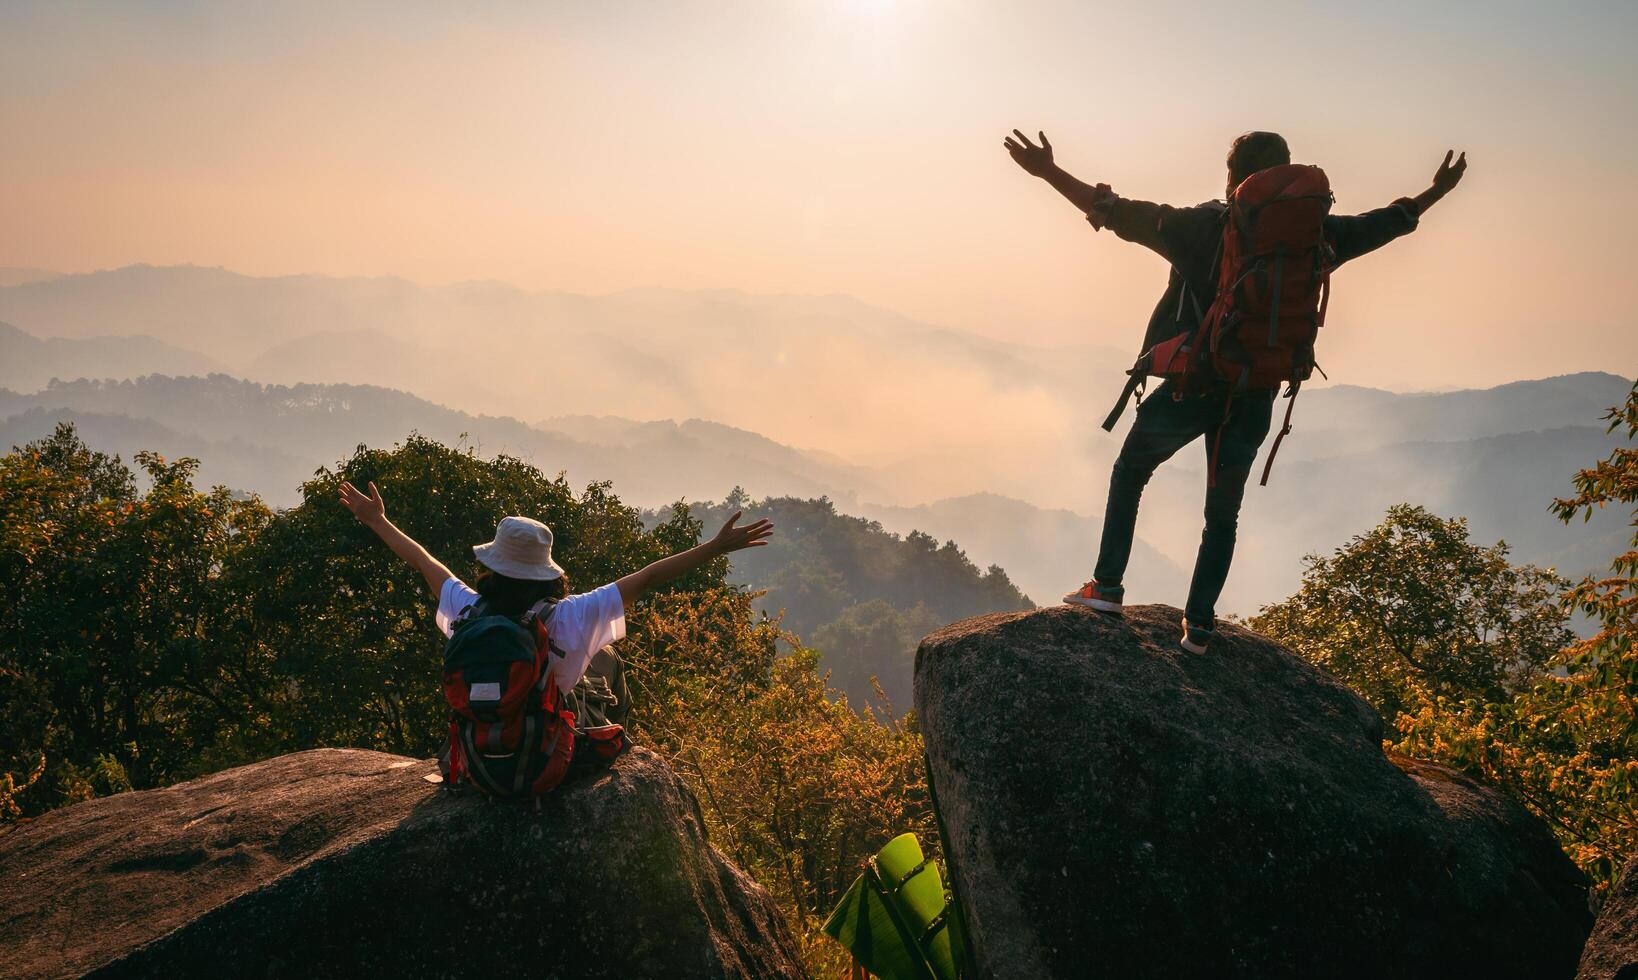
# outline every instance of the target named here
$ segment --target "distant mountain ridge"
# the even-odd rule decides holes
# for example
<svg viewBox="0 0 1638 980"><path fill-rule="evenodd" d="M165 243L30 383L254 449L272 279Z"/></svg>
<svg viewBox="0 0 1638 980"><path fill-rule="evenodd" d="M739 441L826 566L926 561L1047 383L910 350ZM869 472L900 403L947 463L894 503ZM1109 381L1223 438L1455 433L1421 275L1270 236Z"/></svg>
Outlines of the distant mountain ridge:
<svg viewBox="0 0 1638 980"><path fill-rule="evenodd" d="M32 282L44 281L50 279L60 277L62 273L31 267L0 267L0 288Z"/></svg>
<svg viewBox="0 0 1638 980"><path fill-rule="evenodd" d="M1339 385L1303 391L1295 410L1296 429L1281 450L1297 457L1315 458L1363 451L1401 442L1453 442L1581 425L1596 425L1603 412L1623 399L1633 380L1603 370L1501 384L1491 388L1429 393L1399 394L1376 389Z"/></svg>
<svg viewBox="0 0 1638 980"><path fill-rule="evenodd" d="M298 486L314 469L350 454L358 444L390 446L414 431L449 444L467 444L487 455L506 453L528 460L550 474L565 470L576 483L612 479L626 499L653 506L678 499L718 499L738 484L769 488L769 492L853 500L854 469L801 459L794 451L750 450L759 440L748 433L720 438L727 428L699 425L658 433L638 446L603 445L530 426L511 418L473 415L438 406L397 390L357 385L262 385L219 374L201 378L149 376L131 381L60 381L30 395L0 390L0 441L15 445L46 435L57 420L79 421L113 441L94 445L127 456L139 449L198 456L203 462L201 479L257 492L278 506L296 502ZM218 470L221 447L255 447L255 451L228 453L236 460L234 480ZM255 465L260 452L266 465Z"/></svg>
<svg viewBox="0 0 1638 980"><path fill-rule="evenodd" d="M99 336L80 339L38 338L8 323L0 322L0 387L25 391L41 388L54 379L70 380L87 378L138 377L147 374L207 374L222 370L222 365L207 357L146 336Z"/></svg>
<svg viewBox="0 0 1638 980"><path fill-rule="evenodd" d="M397 279L255 278L217 269L134 267L0 287L0 315L22 326L0 336L15 394L0 394L0 435L16 442L39 436L51 417L78 417L115 442L102 448L199 452L206 476L287 503L301 478L360 443L390 444L411 431L519 455L574 480L613 479L625 499L655 507L679 498L715 501L737 484L760 496L829 497L843 509L900 530L919 522L962 545L979 564L998 563L1037 601L1048 601L1090 576L1110 464L1125 434L1097 428L1131 357L1103 347L1037 348L934 327L845 297L756 296L730 291L635 290L601 297L529 292L487 282L426 289ZM1514 543L1516 556L1577 574L1598 569L1619 547L1618 521L1563 527L1545 509L1575 472L1609 450L1600 416L1624 397L1630 380L1605 372L1586 372L1483 389L1404 395L1343 384L1304 389L1269 488L1249 487L1224 610L1248 613L1294 589L1304 553L1327 550L1375 524L1389 504L1406 500L1472 519L1475 537ZM1139 549L1128 583L1137 594L1178 601L1197 547L1205 454L1191 446L1157 473L1148 490L1138 533L1154 550ZM191 340L254 354L255 385L230 361L229 374L118 385L67 381L30 393L42 376L131 378L172 357L163 375L202 374L216 360L189 346ZM143 357L96 358L126 342ZM136 445L139 430L164 444Z"/></svg>
<svg viewBox="0 0 1638 980"><path fill-rule="evenodd" d="M1092 377L1114 385L1129 358L1096 346L1045 349L926 324L845 296L760 296L730 291L634 290L603 296L526 291L491 282L425 288L396 278L248 277L219 268L133 266L0 288L0 317L40 337L78 338L112 333L146 335L207 356L232 375L268 383L373 383L480 414L536 419L571 413L641 419L702 418L868 463L925 451L967 453L995 463L973 489L1022 490L1005 482L1008 456L1048 451L1074 423L1051 406L1079 398ZM1028 417L1051 424L1002 425L1002 420Z"/></svg>

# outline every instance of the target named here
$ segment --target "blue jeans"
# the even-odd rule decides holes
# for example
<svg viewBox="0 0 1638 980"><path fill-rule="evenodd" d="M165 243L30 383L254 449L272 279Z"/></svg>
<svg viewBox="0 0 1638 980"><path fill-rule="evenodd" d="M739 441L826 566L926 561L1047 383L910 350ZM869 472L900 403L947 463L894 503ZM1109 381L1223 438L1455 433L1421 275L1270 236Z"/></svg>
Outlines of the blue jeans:
<svg viewBox="0 0 1638 980"><path fill-rule="evenodd" d="M1238 515L1246 484L1259 447L1269 431L1275 391L1264 390L1240 393L1230 402L1221 394L1173 398L1174 386L1166 381L1138 406L1136 418L1113 468L1095 577L1102 586L1120 586L1129 560L1142 491L1157 467L1189 443L1204 435L1208 464L1221 427L1214 484L1207 487L1204 512L1205 524L1184 612L1191 624L1209 628L1215 625L1215 606L1226 580L1236 542Z"/></svg>

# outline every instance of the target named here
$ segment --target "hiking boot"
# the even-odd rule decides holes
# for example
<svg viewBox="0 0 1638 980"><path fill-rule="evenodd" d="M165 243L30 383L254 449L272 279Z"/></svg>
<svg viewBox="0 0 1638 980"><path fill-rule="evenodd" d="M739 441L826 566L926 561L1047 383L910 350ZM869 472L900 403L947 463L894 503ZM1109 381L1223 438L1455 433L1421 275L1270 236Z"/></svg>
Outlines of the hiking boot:
<svg viewBox="0 0 1638 980"><path fill-rule="evenodd" d="M1124 591L1121 586L1102 586L1094 580L1086 583L1078 590L1063 597L1065 603L1083 605L1101 611L1116 614L1121 614Z"/></svg>
<svg viewBox="0 0 1638 980"><path fill-rule="evenodd" d="M1183 634L1180 640L1180 644L1183 649L1191 653L1200 654L1205 653L1214 635L1214 629L1192 625L1185 618L1182 622Z"/></svg>

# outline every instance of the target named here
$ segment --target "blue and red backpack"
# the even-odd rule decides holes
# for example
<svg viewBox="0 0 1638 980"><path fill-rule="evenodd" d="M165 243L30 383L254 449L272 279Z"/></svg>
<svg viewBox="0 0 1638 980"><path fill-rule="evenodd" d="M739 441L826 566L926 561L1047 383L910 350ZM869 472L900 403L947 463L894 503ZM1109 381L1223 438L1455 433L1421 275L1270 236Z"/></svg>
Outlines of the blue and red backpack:
<svg viewBox="0 0 1638 980"><path fill-rule="evenodd" d="M491 796L521 799L537 798L559 785L572 769L609 764L631 745L621 724L577 728L575 712L556 681L553 667L564 659L549 638L553 602L544 600L519 617L491 613L482 598L457 619L445 648L442 682L450 712L449 739L439 763L447 784L455 788L469 783Z"/></svg>

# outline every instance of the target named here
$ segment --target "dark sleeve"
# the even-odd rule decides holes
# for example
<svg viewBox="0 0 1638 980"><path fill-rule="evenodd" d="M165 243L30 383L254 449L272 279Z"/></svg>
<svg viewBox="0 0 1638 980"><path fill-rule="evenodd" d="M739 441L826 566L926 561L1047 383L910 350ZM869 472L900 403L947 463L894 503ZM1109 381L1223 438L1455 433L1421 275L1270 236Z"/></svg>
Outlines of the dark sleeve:
<svg viewBox="0 0 1638 980"><path fill-rule="evenodd" d="M1148 247L1175 266L1189 264L1200 250L1202 242L1215 243L1220 233L1221 221L1220 212L1208 206L1179 208L1138 200L1113 197L1106 208L1088 218L1096 227L1107 226L1120 238Z"/></svg>
<svg viewBox="0 0 1638 980"><path fill-rule="evenodd" d="M1327 234L1335 249L1338 265L1370 252L1416 229L1419 218L1417 205L1409 199L1403 198L1388 206L1357 215L1340 216L1334 215L1326 219Z"/></svg>

